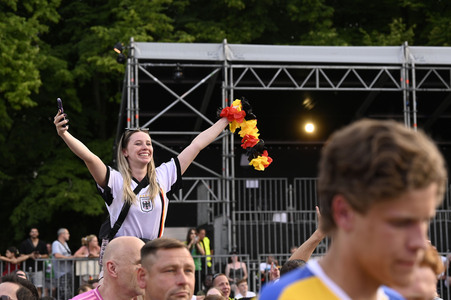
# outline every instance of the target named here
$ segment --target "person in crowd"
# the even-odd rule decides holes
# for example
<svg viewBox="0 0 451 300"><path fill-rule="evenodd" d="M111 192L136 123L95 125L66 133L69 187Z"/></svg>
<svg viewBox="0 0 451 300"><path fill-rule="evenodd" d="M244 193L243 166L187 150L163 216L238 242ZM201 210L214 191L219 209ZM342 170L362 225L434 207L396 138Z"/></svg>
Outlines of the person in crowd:
<svg viewBox="0 0 451 300"><path fill-rule="evenodd" d="M226 298L227 299L231 300L235 298L230 297L231 293L231 289L229 281L226 275L222 273L218 273L220 274L215 274L213 277L213 287L214 287L221 291L221 292Z"/></svg>
<svg viewBox="0 0 451 300"><path fill-rule="evenodd" d="M275 282L279 280L281 275L280 271L281 267L274 262L272 262L270 270L268 274L270 283L271 282Z"/></svg>
<svg viewBox="0 0 451 300"><path fill-rule="evenodd" d="M89 280L88 280L87 284L88 284L94 288L96 288L99 284L100 279L96 278L94 278Z"/></svg>
<svg viewBox="0 0 451 300"><path fill-rule="evenodd" d="M203 276L205 277L203 281L202 280L203 284L203 290L199 291L198 294L199 295L206 295L209 289L212 288L212 284L213 278L212 280L213 274L209 273Z"/></svg>
<svg viewBox="0 0 451 300"><path fill-rule="evenodd" d="M195 267L193 259L191 255L184 244L176 239L166 238L160 238L146 243L141 250L141 266L138 270L137 278L139 286L145 290L145 300L166 300L173 299L188 300L192 299L194 292L195 277L194 276Z"/></svg>
<svg viewBox="0 0 451 300"><path fill-rule="evenodd" d="M203 299L208 300L226 300L228 299L220 294L211 294L209 295L208 295Z"/></svg>
<svg viewBox="0 0 451 300"><path fill-rule="evenodd" d="M33 258L35 254L33 253L25 255L19 255L19 251L16 247L12 246L6 250L5 255L6 256L0 255L0 260L4 261L5 263L3 266L3 271L2 276L4 276L17 270L21 268L21 262L22 262L30 258Z"/></svg>
<svg viewBox="0 0 451 300"><path fill-rule="evenodd" d="M31 292L29 290L18 283L16 282L12 282L6 281L0 283L0 293L2 297L2 299L21 300L38 300L38 298L35 298Z"/></svg>
<svg viewBox="0 0 451 300"><path fill-rule="evenodd" d="M243 279L247 281L248 275L246 264L240 261L238 255L237 251L232 251L230 254L229 262L226 266L225 271L226 276L228 277L231 288L234 295L237 293L237 281L241 279Z"/></svg>
<svg viewBox="0 0 451 300"><path fill-rule="evenodd" d="M9 274L11 274L24 279L29 280L31 279L26 275L28 274L22 270L18 269L13 272Z"/></svg>
<svg viewBox="0 0 451 300"><path fill-rule="evenodd" d="M215 295L221 295L221 296L223 295L221 291L218 289L214 287L212 287L208 289L206 293L206 296Z"/></svg>
<svg viewBox="0 0 451 300"><path fill-rule="evenodd" d="M408 286L391 286L396 290L407 300L418 300L422 299L426 300L435 299L440 299L437 290L437 286L438 276L443 272L445 268L438 252L430 243L419 266L415 269L413 279Z"/></svg>
<svg viewBox="0 0 451 300"><path fill-rule="evenodd" d="M327 235L321 230L321 214L318 206L316 206L316 211L318 223L319 225L313 234L299 247L293 252L289 260L299 260L308 261L316 248L319 244Z"/></svg>
<svg viewBox="0 0 451 300"><path fill-rule="evenodd" d="M53 258L52 262L54 269L54 273L56 281L57 289L58 299L64 300L68 299L73 296L72 282L73 272L73 264L72 260L74 257L67 243L70 238L70 234L67 228L60 228L57 232L57 239L52 244L52 252Z"/></svg>
<svg viewBox="0 0 451 300"><path fill-rule="evenodd" d="M38 300L39 298L38 292L36 287L34 286L32 282L26 279L19 277L14 274L9 274L1 277L0 291L0 295L8 296L12 299L23 300Z"/></svg>
<svg viewBox="0 0 451 300"><path fill-rule="evenodd" d="M72 151L76 155L84 161L94 179L101 194L105 201L110 217L111 226L117 220L125 201L131 204L127 217L115 236L132 236L152 240L162 236L164 229L168 200L164 195L162 200L160 196L160 187L163 195L170 191L175 192L180 186L182 176L201 150L211 143L225 128L228 124L227 118L221 118L209 128L202 132L176 157L156 168L154 163L152 141L147 130L141 129L127 129L121 137L118 147L117 156L118 171L106 166L99 157L90 151L84 144L69 133L68 119L65 119L65 115L59 110L54 119L54 123L58 134ZM142 180L148 180L148 184L136 196L132 191Z"/></svg>
<svg viewBox="0 0 451 300"><path fill-rule="evenodd" d="M248 283L246 279L240 279L242 280L238 280L236 284L237 284L238 293L235 294L235 299L247 298L251 298L256 297L256 293L252 292L248 290Z"/></svg>
<svg viewBox="0 0 451 300"><path fill-rule="evenodd" d="M140 252L145 242L135 237L123 236L114 239L106 246L103 261L103 276L102 283L95 288L79 295L75 296L72 300L101 300L105 299L126 300L131 300L143 294L143 290L138 286L137 277L137 271L140 265L141 256Z"/></svg>
<svg viewBox="0 0 451 300"><path fill-rule="evenodd" d="M278 263L276 259L274 259L274 257L270 255L269 257L268 255L265 262L260 263L259 267L261 284L265 284L268 280L271 281L270 276L270 271L274 264L277 265L278 265Z"/></svg>
<svg viewBox="0 0 451 300"><path fill-rule="evenodd" d="M213 251L211 248L210 240L206 235L206 230L204 227L200 227L197 229L199 242L202 247L204 250L206 257L206 259L202 259L202 273L203 277L202 278L202 283L205 279L205 274L211 273L212 261L211 255L213 255Z"/></svg>
<svg viewBox="0 0 451 300"><path fill-rule="evenodd" d="M306 264L306 261L305 261L301 259L291 259L289 260L283 264L280 270L280 276L282 276L287 273L293 270L303 266Z"/></svg>
<svg viewBox="0 0 451 300"><path fill-rule="evenodd" d="M201 258L195 256L204 256L205 254L204 249L200 243L199 238L197 235L197 232L195 228L190 228L188 231L185 243L193 258L195 265L195 277L196 281L194 293L197 294L202 288L202 263Z"/></svg>
<svg viewBox="0 0 451 300"><path fill-rule="evenodd" d="M326 236L322 231L320 226L318 226L314 233L300 246L293 251L291 256L288 261L284 263L280 269L279 277L277 275L273 275L272 277L276 277L278 278L290 271L305 265L318 245ZM321 221L321 216L320 211L318 206L316 206L316 212L319 225Z"/></svg>
<svg viewBox="0 0 451 300"><path fill-rule="evenodd" d="M98 241L97 236L93 234L87 236L82 238L81 241L82 245L74 254L75 257L82 257L95 258L99 257L100 253L100 247Z"/></svg>
<svg viewBox="0 0 451 300"><path fill-rule="evenodd" d="M87 292L93 289L93 286L89 284L85 283L87 284L83 284L78 288L77 293L77 295L79 295Z"/></svg>
<svg viewBox="0 0 451 300"><path fill-rule="evenodd" d="M52 262L53 258L52 249L52 244L50 243L46 243L47 252L49 253L49 257L44 261L45 277L45 284L44 295L50 297L56 294L56 286L55 275Z"/></svg>
<svg viewBox="0 0 451 300"><path fill-rule="evenodd" d="M318 193L321 212L321 230L332 237L333 242L322 260L309 260L306 266L286 274L276 283L263 287L260 300L319 299L341 298L352 299L401 299L400 294L388 287L393 285L406 286L413 280L414 272L418 266L427 247L427 233L429 220L434 217L437 206L442 202L447 180L447 173L444 160L436 146L424 133L410 129L394 121L365 119L353 123L333 134L322 150L319 166Z"/></svg>
<svg viewBox="0 0 451 300"><path fill-rule="evenodd" d="M36 261L35 258L40 259L44 259L48 258L48 253L45 241L41 240L39 237L39 230L34 227L30 229L29 238L28 238L22 242L19 248L20 255L26 255L33 254L31 258L27 259L24 266L26 271L29 273L30 279L37 288L40 296L41 296L44 282L43 261Z"/></svg>

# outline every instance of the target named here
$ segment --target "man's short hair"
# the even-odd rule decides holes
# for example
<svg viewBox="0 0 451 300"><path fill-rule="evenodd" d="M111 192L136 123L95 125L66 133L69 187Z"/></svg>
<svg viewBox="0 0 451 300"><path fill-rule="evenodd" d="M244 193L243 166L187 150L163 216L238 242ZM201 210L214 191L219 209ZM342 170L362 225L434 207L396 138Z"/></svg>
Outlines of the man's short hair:
<svg viewBox="0 0 451 300"><path fill-rule="evenodd" d="M0 282L3 283L8 282L17 284L20 287L16 294L19 300L24 299L30 300L39 299L39 296L37 288L28 280L17 276L17 275L13 274L9 274L2 277Z"/></svg>
<svg viewBox="0 0 451 300"><path fill-rule="evenodd" d="M334 133L323 148L319 165L318 192L322 218L321 223L321 229L327 233L336 228L332 213L332 199L337 195L343 195L352 208L361 213L365 213L374 202L386 199L394 199L409 191L426 188L433 183L437 183L437 205L443 200L447 177L444 159L433 141L420 131L415 131L395 121L362 119Z"/></svg>
<svg viewBox="0 0 451 300"><path fill-rule="evenodd" d="M148 257L150 256L154 256L158 250L165 249L177 249L182 248L187 249L185 244L178 240L170 238L160 238L147 242L141 249L141 263L144 267L148 269L150 267L150 263Z"/></svg>
<svg viewBox="0 0 451 300"><path fill-rule="evenodd" d="M60 228L57 232L57 236L59 236L67 231L67 229L65 228Z"/></svg>
<svg viewBox="0 0 451 300"><path fill-rule="evenodd" d="M206 232L207 231L205 227L205 226L202 225L202 226L197 227L196 230L198 233L203 230L204 231Z"/></svg>
<svg viewBox="0 0 451 300"><path fill-rule="evenodd" d="M236 282L236 284L237 286L242 283L245 282L247 283L247 279L242 278L240 279Z"/></svg>
<svg viewBox="0 0 451 300"><path fill-rule="evenodd" d="M288 261L284 263L280 270L280 276L281 276L286 273L297 268L304 266L306 263L304 260L300 259L291 259L293 260L288 260Z"/></svg>
<svg viewBox="0 0 451 300"><path fill-rule="evenodd" d="M29 289L23 286L19 286L21 287L17 290L16 295L18 300L31 300L35 299L37 300L39 299L35 296L33 294Z"/></svg>

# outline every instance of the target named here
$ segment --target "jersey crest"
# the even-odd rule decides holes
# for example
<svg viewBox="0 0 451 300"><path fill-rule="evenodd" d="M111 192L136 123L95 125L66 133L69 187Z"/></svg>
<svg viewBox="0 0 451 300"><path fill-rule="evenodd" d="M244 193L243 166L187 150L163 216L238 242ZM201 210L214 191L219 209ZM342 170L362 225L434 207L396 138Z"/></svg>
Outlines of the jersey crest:
<svg viewBox="0 0 451 300"><path fill-rule="evenodd" d="M139 200L140 198L140 202L141 210L144 212L149 212L153 210L153 204L149 196L150 195L140 195Z"/></svg>

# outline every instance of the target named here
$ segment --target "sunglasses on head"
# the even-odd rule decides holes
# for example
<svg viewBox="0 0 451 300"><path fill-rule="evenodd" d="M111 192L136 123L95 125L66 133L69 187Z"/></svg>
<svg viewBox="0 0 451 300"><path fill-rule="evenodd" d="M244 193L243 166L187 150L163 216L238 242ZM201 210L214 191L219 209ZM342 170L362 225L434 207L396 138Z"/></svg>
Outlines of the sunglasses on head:
<svg viewBox="0 0 451 300"><path fill-rule="evenodd" d="M131 128L127 128L124 130L129 131L149 131L149 128L133 127L129 127Z"/></svg>

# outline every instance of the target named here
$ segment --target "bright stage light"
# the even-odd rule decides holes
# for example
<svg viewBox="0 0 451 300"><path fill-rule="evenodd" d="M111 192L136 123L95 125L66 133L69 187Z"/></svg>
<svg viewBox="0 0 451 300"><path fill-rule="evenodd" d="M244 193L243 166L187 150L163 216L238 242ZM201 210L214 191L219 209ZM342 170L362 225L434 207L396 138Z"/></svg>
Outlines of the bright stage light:
<svg viewBox="0 0 451 300"><path fill-rule="evenodd" d="M304 128L304 130L308 133L313 133L315 131L315 127L313 123L307 123Z"/></svg>

